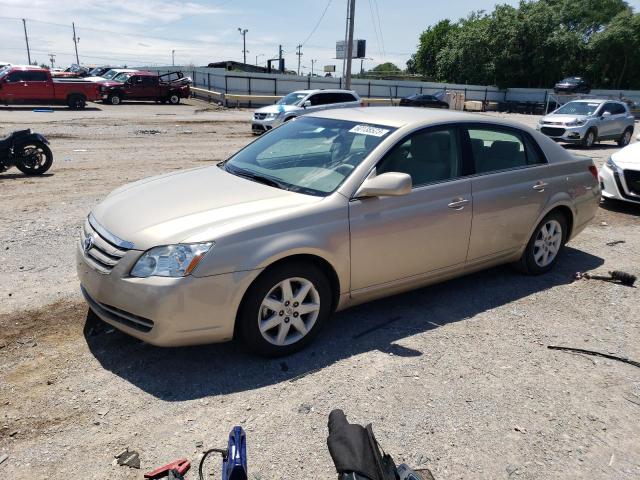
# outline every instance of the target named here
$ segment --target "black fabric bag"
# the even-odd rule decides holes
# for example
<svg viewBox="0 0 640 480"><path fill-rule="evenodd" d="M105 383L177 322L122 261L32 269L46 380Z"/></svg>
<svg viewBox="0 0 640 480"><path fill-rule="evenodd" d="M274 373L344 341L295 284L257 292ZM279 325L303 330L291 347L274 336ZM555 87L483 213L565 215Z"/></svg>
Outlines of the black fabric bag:
<svg viewBox="0 0 640 480"><path fill-rule="evenodd" d="M390 455L381 452L370 423L366 428L356 424L350 424L342 410L334 410L330 413L328 423L329 435L327 440L328 448L338 474L353 472L370 480L397 480L396 466Z"/></svg>

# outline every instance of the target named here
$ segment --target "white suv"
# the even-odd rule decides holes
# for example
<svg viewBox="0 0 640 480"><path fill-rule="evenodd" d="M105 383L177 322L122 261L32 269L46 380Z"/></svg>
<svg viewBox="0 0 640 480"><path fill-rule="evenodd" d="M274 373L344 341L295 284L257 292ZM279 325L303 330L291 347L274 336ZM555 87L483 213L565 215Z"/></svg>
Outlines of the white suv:
<svg viewBox="0 0 640 480"><path fill-rule="evenodd" d="M295 117L306 113L333 108L344 108L361 106L361 99L355 91L335 89L316 89L314 90L303 90L292 92L284 97L275 104L260 108L254 112L252 124L252 132L257 135L261 134Z"/></svg>

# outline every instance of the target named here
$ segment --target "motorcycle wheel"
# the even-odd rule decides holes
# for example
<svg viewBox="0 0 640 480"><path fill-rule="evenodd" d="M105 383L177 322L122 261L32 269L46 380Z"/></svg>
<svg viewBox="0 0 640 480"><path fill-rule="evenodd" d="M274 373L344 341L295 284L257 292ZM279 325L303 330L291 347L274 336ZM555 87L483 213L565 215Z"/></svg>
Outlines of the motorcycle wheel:
<svg viewBox="0 0 640 480"><path fill-rule="evenodd" d="M53 160L53 156L49 147L41 141L33 141L21 146L21 151L17 152L16 167L25 174L32 176L44 174L52 166Z"/></svg>

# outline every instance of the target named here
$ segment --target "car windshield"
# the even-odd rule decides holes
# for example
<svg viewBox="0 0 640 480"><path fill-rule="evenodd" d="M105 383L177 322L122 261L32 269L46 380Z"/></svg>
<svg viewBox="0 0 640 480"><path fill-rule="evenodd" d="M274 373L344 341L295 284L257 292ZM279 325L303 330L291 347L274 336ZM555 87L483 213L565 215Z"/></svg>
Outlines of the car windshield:
<svg viewBox="0 0 640 480"><path fill-rule="evenodd" d="M598 108L601 104L593 102L569 102L564 105L554 112L555 114L584 115L586 116L593 115Z"/></svg>
<svg viewBox="0 0 640 480"><path fill-rule="evenodd" d="M121 82L126 82L132 75L132 73L130 72L123 72L114 76L112 80L114 81Z"/></svg>
<svg viewBox="0 0 640 480"><path fill-rule="evenodd" d="M279 188L311 195L325 196L334 191L383 139L396 129L390 127L340 120L310 117L302 117L288 122L257 139L220 166L230 173Z"/></svg>
<svg viewBox="0 0 640 480"><path fill-rule="evenodd" d="M284 105L292 105L296 104L301 100L307 96L307 93L294 92L287 95L277 102L277 104Z"/></svg>
<svg viewBox="0 0 640 480"><path fill-rule="evenodd" d="M7 75L10 71L11 69L6 66L0 68L0 79Z"/></svg>
<svg viewBox="0 0 640 480"><path fill-rule="evenodd" d="M581 80L580 78L570 77L564 79L560 82L563 83L576 84L580 82Z"/></svg>
<svg viewBox="0 0 640 480"><path fill-rule="evenodd" d="M91 76L99 76L107 71L104 67L97 67L95 68L89 72Z"/></svg>
<svg viewBox="0 0 640 480"><path fill-rule="evenodd" d="M120 73L116 70L113 69L108 71L103 75L103 78L107 79L111 79Z"/></svg>

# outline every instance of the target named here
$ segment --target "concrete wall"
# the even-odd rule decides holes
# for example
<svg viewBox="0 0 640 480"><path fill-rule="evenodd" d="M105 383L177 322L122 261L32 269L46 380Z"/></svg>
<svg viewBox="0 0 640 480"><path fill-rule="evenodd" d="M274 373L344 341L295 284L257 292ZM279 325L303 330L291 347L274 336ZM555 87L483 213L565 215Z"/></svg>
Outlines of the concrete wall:
<svg viewBox="0 0 640 480"><path fill-rule="evenodd" d="M170 71L181 70L192 79L195 87L231 94L274 95L282 96L296 90L323 88L343 88L343 82L341 78L300 76L292 75L252 73L230 71L205 67L139 67L143 69L163 73ZM397 98L419 93L431 94L445 90L458 90L466 92L466 100L492 101L546 102L549 95L553 95L553 89L509 88L504 90L489 86L452 84L414 81L374 80L353 79L352 88L362 97L385 98ZM630 98L640 102L640 91L600 90L593 90L591 94L614 98ZM252 102L253 107L261 104L260 102ZM266 99L262 104L269 103Z"/></svg>

